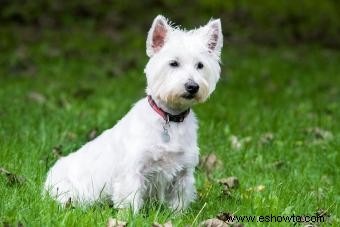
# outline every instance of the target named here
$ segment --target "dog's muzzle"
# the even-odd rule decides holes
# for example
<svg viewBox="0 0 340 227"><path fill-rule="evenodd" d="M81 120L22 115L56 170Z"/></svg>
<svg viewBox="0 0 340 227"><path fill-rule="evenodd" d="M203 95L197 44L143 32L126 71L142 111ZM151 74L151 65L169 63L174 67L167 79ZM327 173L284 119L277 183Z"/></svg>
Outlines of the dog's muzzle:
<svg viewBox="0 0 340 227"><path fill-rule="evenodd" d="M186 92L188 93L186 95L185 93L182 97L187 99L191 99L194 98L199 89L199 85L194 81L192 80L190 80L184 84Z"/></svg>

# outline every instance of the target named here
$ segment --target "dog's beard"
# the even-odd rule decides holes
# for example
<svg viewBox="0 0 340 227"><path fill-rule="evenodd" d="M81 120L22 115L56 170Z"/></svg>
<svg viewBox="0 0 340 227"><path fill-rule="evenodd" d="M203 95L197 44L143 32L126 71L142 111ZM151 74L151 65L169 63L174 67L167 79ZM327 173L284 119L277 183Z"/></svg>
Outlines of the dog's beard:
<svg viewBox="0 0 340 227"><path fill-rule="evenodd" d="M160 100L165 104L172 109L184 110L185 109L189 108L195 104L197 103L201 103L205 102L209 95L209 90L207 82L203 81L205 82L203 82L199 84L200 88L197 94L191 95L185 91L183 83L178 86L171 87L167 86L162 86L166 83L160 83L160 86L156 88L154 87L153 91L151 95Z"/></svg>

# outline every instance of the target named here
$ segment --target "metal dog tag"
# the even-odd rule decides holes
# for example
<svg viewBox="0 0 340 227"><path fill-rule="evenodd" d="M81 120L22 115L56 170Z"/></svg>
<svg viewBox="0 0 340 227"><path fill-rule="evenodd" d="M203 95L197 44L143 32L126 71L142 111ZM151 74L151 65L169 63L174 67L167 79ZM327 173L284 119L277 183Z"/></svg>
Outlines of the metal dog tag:
<svg viewBox="0 0 340 227"><path fill-rule="evenodd" d="M168 143L170 140L170 136L168 130L169 126L170 127L169 121L169 117L168 114L164 125L163 126L163 131L161 135L162 139L162 140L164 143Z"/></svg>
<svg viewBox="0 0 340 227"><path fill-rule="evenodd" d="M170 136L167 129L164 127L163 126L163 131L161 135L162 139L162 140L164 143L168 143L170 140Z"/></svg>

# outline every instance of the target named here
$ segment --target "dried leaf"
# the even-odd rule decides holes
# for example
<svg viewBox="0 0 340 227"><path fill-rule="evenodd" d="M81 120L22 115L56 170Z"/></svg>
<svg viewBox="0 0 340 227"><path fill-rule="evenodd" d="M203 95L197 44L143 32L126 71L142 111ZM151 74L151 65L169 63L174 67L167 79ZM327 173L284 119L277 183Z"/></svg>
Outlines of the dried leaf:
<svg viewBox="0 0 340 227"><path fill-rule="evenodd" d="M222 163L217 157L214 153L210 153L212 154L206 155L201 157L200 164L201 167L209 173L214 169L221 166L222 164Z"/></svg>
<svg viewBox="0 0 340 227"><path fill-rule="evenodd" d="M46 97L42 94L38 92L34 91L32 91L28 93L28 98L33 101L38 102L36 103L42 104L46 102Z"/></svg>
<svg viewBox="0 0 340 227"><path fill-rule="evenodd" d="M265 190L265 186L263 185L259 185L255 187L254 191L259 192L261 192Z"/></svg>
<svg viewBox="0 0 340 227"><path fill-rule="evenodd" d="M125 227L127 226L127 222L116 220L118 219L109 218L108 222L107 223L107 227Z"/></svg>
<svg viewBox="0 0 340 227"><path fill-rule="evenodd" d="M236 188L239 186L239 181L237 177L233 176L227 178L223 178L219 180L218 179L218 183L222 184L222 185L226 186L231 189Z"/></svg>
<svg viewBox="0 0 340 227"><path fill-rule="evenodd" d="M248 144L252 141L252 137L245 137L240 139L236 136L235 135L231 135L229 139L231 144L231 147L236 150L239 150L247 144Z"/></svg>
<svg viewBox="0 0 340 227"><path fill-rule="evenodd" d="M67 134L67 138L71 140L75 140L77 138L77 134L73 132L68 132Z"/></svg>
<svg viewBox="0 0 340 227"><path fill-rule="evenodd" d="M232 135L230 138L231 146L232 148L237 150L241 149L242 145L237 136Z"/></svg>
<svg viewBox="0 0 340 227"><path fill-rule="evenodd" d="M70 197L67 202L65 204L65 208L73 208L72 204L72 200Z"/></svg>
<svg viewBox="0 0 340 227"><path fill-rule="evenodd" d="M272 162L272 166L278 169L282 168L285 164L285 161L281 160L279 160L275 161L273 164Z"/></svg>
<svg viewBox="0 0 340 227"><path fill-rule="evenodd" d="M26 180L26 178L22 176L20 176L10 172L4 168L0 168L0 174L2 174L7 177L8 184L12 186L13 185L17 184L18 185L22 185Z"/></svg>
<svg viewBox="0 0 340 227"><path fill-rule="evenodd" d="M208 219L204 221L199 224L199 227L226 227L231 226L226 223L216 218L212 218L214 219Z"/></svg>
<svg viewBox="0 0 340 227"><path fill-rule="evenodd" d="M89 141L90 140L94 140L92 139L96 138L98 130L96 129L98 128L95 128L93 129L89 132L87 137Z"/></svg>
<svg viewBox="0 0 340 227"><path fill-rule="evenodd" d="M271 143L274 139L274 134L272 132L268 132L264 134L263 134L260 139L260 143L263 144L267 144Z"/></svg>
<svg viewBox="0 0 340 227"><path fill-rule="evenodd" d="M305 131L305 132L313 137L318 141L327 140L332 140L333 138L333 134L329 131L327 131L318 127L313 127L315 128L307 128Z"/></svg>
<svg viewBox="0 0 340 227"><path fill-rule="evenodd" d="M52 150L53 155L58 158L62 157L62 147L60 144L59 146L53 147Z"/></svg>
<svg viewBox="0 0 340 227"><path fill-rule="evenodd" d="M326 217L326 218L330 217L330 213L329 215L328 210L320 209L318 209L315 213L316 216L321 217Z"/></svg>
<svg viewBox="0 0 340 227"><path fill-rule="evenodd" d="M220 220L228 224L233 224L234 222L234 215L232 213L228 212L225 212L218 214L216 217Z"/></svg>

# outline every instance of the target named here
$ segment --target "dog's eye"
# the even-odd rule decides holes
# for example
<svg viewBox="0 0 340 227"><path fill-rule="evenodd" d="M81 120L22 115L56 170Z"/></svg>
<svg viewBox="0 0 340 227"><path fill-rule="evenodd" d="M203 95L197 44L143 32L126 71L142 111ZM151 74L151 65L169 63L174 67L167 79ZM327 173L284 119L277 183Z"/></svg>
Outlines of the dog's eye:
<svg viewBox="0 0 340 227"><path fill-rule="evenodd" d="M175 61L171 61L170 64L171 67L178 67L179 65L179 63L178 62L174 60Z"/></svg>
<svg viewBox="0 0 340 227"><path fill-rule="evenodd" d="M199 62L198 61L197 68L198 69L202 69L204 67L203 63Z"/></svg>

